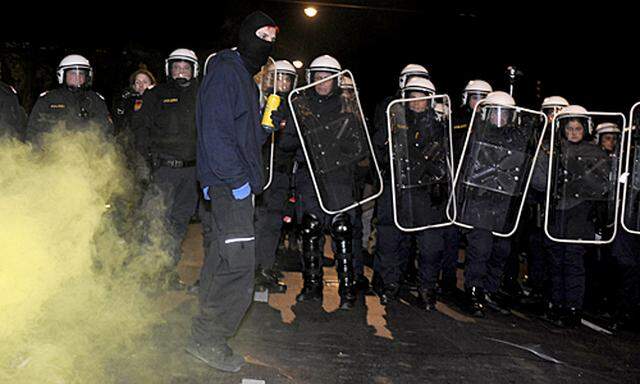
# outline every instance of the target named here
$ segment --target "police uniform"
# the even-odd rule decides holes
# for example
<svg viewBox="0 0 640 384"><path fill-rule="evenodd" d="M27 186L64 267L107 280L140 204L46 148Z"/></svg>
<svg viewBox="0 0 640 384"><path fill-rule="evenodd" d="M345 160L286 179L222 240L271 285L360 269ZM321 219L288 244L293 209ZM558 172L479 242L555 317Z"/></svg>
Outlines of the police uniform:
<svg viewBox="0 0 640 384"><path fill-rule="evenodd" d="M96 127L107 135L113 135L114 130L112 121L103 97L95 91L81 88L72 90L64 86L41 94L30 114L27 128L26 137L29 141L37 140L40 135L47 132L51 132L54 128L75 131L87 130Z"/></svg>
<svg viewBox="0 0 640 384"><path fill-rule="evenodd" d="M190 219L196 209L199 196L196 177L196 129L195 114L198 84L194 78L185 86L180 85L178 81L171 79L165 83L148 90L144 94L141 107L133 115L132 123L135 140L135 147L140 154L149 160L152 168L152 177L155 188L163 194L166 210L166 219L172 238L171 254L176 265L181 255L180 245L186 233ZM145 205L157 191L151 188L144 197Z"/></svg>

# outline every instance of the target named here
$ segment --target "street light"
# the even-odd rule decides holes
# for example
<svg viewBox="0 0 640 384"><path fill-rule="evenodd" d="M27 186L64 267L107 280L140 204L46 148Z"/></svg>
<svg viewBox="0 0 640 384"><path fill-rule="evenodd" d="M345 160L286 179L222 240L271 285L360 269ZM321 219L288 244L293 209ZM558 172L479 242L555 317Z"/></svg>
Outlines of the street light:
<svg viewBox="0 0 640 384"><path fill-rule="evenodd" d="M295 68L300 69L304 66L303 62L299 60L294 60L292 64L293 64Z"/></svg>
<svg viewBox="0 0 640 384"><path fill-rule="evenodd" d="M316 8L311 6L304 8L304 12L307 17L312 18L316 16L318 12Z"/></svg>

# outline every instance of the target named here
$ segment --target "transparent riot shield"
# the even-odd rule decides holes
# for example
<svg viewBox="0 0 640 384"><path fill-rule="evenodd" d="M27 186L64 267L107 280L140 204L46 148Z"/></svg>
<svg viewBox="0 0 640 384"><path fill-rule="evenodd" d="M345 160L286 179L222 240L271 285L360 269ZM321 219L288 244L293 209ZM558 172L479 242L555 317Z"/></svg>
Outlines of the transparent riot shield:
<svg viewBox="0 0 640 384"><path fill-rule="evenodd" d="M455 224L465 228L479 228L489 230L496 236L508 237L514 234L521 216L534 167L547 126L547 118L543 113L515 106L510 107L489 105L481 101L474 110L454 182L456 210Z"/></svg>
<svg viewBox="0 0 640 384"><path fill-rule="evenodd" d="M392 200L394 222L399 229L406 232L418 231L451 225L454 219L449 212L448 204L453 198L453 180L454 176L450 103L449 95L436 95L424 97L397 99L389 104L386 112Z"/></svg>
<svg viewBox="0 0 640 384"><path fill-rule="evenodd" d="M626 119L623 113L587 112L588 119L573 115L565 116L559 115L554 119L551 133L545 213L545 233L553 241L563 243L590 244L605 244L614 240L617 229L622 152L624 141L622 134L614 148L607 149L595 140L591 127L603 122L613 122L623 129L626 125ZM582 137L578 132L580 127L584 127Z"/></svg>
<svg viewBox="0 0 640 384"><path fill-rule="evenodd" d="M290 94L288 99L291 112L301 143L308 168L321 209L329 215L347 211L377 198L382 192L382 178L379 166L374 154L371 140L361 106L355 81L350 71L344 70L313 83L294 89ZM363 192L363 179L367 179L373 186L370 192Z"/></svg>
<svg viewBox="0 0 640 384"><path fill-rule="evenodd" d="M277 83L278 73L274 60L269 56L267 64L260 73L259 85L260 93L260 104L263 116L266 113L271 113L267 110L268 96L277 94ZM272 133L265 143L262 148L263 176L263 191L267 190L273 181L273 175L275 148L275 133Z"/></svg>
<svg viewBox="0 0 640 384"><path fill-rule="evenodd" d="M640 235L640 150L640 129L638 129L640 122L640 103L635 103L630 111L629 126L624 130L625 154L625 163L624 172L621 178L623 189L621 220L623 229L630 233Z"/></svg>

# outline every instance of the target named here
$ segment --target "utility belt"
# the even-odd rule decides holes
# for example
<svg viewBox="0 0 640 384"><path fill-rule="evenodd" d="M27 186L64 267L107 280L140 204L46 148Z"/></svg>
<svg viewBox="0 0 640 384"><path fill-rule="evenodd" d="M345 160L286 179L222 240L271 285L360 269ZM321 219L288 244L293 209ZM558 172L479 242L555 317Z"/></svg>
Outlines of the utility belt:
<svg viewBox="0 0 640 384"><path fill-rule="evenodd" d="M151 157L152 166L154 169L162 167L177 168L194 167L196 164L196 160L187 160L169 159L163 158L157 155L152 154Z"/></svg>

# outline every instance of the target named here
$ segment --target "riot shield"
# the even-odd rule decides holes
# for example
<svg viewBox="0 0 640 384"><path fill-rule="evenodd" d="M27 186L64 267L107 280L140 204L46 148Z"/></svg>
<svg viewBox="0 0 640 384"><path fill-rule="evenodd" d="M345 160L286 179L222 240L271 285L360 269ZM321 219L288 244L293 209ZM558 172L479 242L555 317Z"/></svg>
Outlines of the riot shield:
<svg viewBox="0 0 640 384"><path fill-rule="evenodd" d="M290 94L288 99L292 117L296 127L308 168L321 209L329 215L347 211L381 196L382 190L382 178L378 164L373 151L371 140L361 106L355 80L350 71L344 70L313 83L294 89ZM370 192L364 192L363 183L369 183L374 186ZM349 79L348 87L340 87L345 77ZM330 92L326 94L328 88Z"/></svg>
<svg viewBox="0 0 640 384"><path fill-rule="evenodd" d="M498 106L486 104L482 100L474 110L454 182L455 200L457 206L455 224L465 228L479 228L489 230L496 236L507 237L512 236L518 225L535 165L547 124L547 117L540 112L514 106Z"/></svg>
<svg viewBox="0 0 640 384"><path fill-rule="evenodd" d="M623 184L622 215L622 226L627 232L640 235L640 151L638 151L640 144L640 129L638 129L640 122L640 103L636 103L631 109L630 114L629 127L625 129L624 134L625 148L625 164L623 176L621 180Z"/></svg>
<svg viewBox="0 0 640 384"><path fill-rule="evenodd" d="M391 186L394 222L399 229L406 232L418 231L451 225L454 219L448 209L448 203L452 198L454 178L450 105L448 94L394 100L386 107ZM436 106L444 107L437 111Z"/></svg>
<svg viewBox="0 0 640 384"><path fill-rule="evenodd" d="M615 122L620 127L626 127L626 118L622 113L588 112L583 117L571 115L565 116L559 115L554 118L551 134L545 213L545 233L554 242L584 244L605 244L613 241L617 228L619 193L619 184L622 156L623 138L618 142L614 149L607 150L593 138L589 126L595 126L594 122ZM583 127L583 135L571 133L572 127Z"/></svg>
<svg viewBox="0 0 640 384"><path fill-rule="evenodd" d="M269 95L273 95L277 94L277 82L278 73L277 68L273 59L269 56L267 64L263 68L259 75L259 79L260 101L261 110L263 115L271 112L267 109L268 99ZM275 135L273 132L262 147L263 179L263 191L267 190L271 184L273 179L273 175L275 147Z"/></svg>

